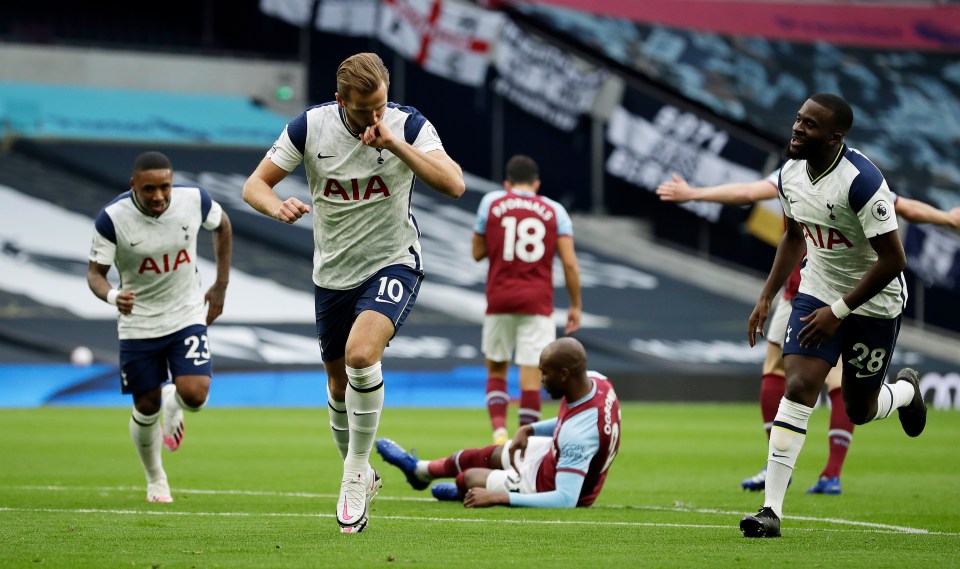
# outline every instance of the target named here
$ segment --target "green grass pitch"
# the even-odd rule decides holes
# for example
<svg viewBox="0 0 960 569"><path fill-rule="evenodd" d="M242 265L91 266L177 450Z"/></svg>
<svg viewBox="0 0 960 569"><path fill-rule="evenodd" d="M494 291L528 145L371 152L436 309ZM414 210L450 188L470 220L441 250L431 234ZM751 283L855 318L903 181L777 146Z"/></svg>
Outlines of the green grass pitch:
<svg viewBox="0 0 960 569"><path fill-rule="evenodd" d="M826 460L827 410L816 410L786 503L782 539L747 540L739 534L738 520L762 505L762 495L740 491L738 482L765 464L766 446L756 405L660 404L626 403L623 407L622 447L595 507L575 510L488 509L468 510L455 503L439 503L409 487L401 473L374 454L372 464L381 471L385 485L373 503L368 530L356 535L339 534L334 516L341 467L329 433L325 409L210 409L188 417L184 447L163 457L176 502L169 504L145 503L145 482L127 431L129 409L49 408L0 411L0 567L140 567L144 568L269 567L826 567L960 567L960 412L931 412L926 431L916 440L904 436L896 418L857 428L843 474L842 496L805 495ZM388 409L383 414L379 435L389 437L426 458L445 456L460 448L486 445L490 437L485 409ZM544 417L557 411L552 403L544 408Z"/></svg>

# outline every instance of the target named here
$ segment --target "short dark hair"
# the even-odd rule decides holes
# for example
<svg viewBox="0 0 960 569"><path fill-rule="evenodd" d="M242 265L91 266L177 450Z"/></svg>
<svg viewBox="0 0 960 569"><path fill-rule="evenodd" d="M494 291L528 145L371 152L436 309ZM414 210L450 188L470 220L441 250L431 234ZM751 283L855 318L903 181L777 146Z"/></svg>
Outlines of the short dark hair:
<svg viewBox="0 0 960 569"><path fill-rule="evenodd" d="M506 176L508 181L512 184L531 184L539 180L539 169L537 163L530 157L523 155L516 155L509 160L506 167Z"/></svg>
<svg viewBox="0 0 960 569"><path fill-rule="evenodd" d="M171 162L167 156L160 152L156 151L149 151L143 153L136 157L133 164L133 173L149 170L158 169L173 169Z"/></svg>
<svg viewBox="0 0 960 569"><path fill-rule="evenodd" d="M810 97L810 100L830 110L833 115L834 125L842 134L846 134L852 127L854 118L852 109L848 103L841 97L837 95L828 93L819 93Z"/></svg>

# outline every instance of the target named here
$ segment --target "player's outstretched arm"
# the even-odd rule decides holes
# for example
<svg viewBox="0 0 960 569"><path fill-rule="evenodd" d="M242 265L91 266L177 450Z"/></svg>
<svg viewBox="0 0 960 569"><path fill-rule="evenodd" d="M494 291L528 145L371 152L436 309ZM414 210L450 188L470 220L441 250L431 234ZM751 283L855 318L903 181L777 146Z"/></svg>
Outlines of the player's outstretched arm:
<svg viewBox="0 0 960 569"><path fill-rule="evenodd" d="M742 183L731 183L706 187L692 187L680 176L673 174L672 181L664 182L657 187L656 193L662 201L669 201L679 203L684 203L690 201L714 202L732 205L744 205L776 197L777 193L777 187L769 181L765 179Z"/></svg>
<svg viewBox="0 0 960 569"><path fill-rule="evenodd" d="M268 158L264 158L244 184L242 191L244 201L261 213L285 223L292 224L305 214L310 212L310 207L293 197L282 200L275 194L274 187L287 176L288 172L280 168Z"/></svg>
<svg viewBox="0 0 960 569"><path fill-rule="evenodd" d="M912 199L898 196L895 205L895 210L898 215L913 223L921 223L932 224L950 227L956 229L960 229L960 207L952 209L948 211L944 211L926 203Z"/></svg>
<svg viewBox="0 0 960 569"><path fill-rule="evenodd" d="M210 325L222 314L229 277L231 259L232 255L232 227L227 213L223 211L220 224L213 232L213 243L217 274L215 282L205 294L205 300L208 306L208 310L205 324Z"/></svg>

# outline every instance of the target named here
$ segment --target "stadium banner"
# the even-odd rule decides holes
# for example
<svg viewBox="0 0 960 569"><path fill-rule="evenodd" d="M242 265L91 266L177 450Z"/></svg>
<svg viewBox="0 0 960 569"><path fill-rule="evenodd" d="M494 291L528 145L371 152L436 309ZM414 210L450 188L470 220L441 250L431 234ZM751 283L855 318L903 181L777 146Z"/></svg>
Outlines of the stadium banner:
<svg viewBox="0 0 960 569"><path fill-rule="evenodd" d="M606 162L607 173L653 192L660 183L671 178L674 173L684 178L693 186L705 186L728 183L753 181L763 177L762 170L768 158L768 153L735 137L722 128L703 118L635 91L626 91L620 105L614 109L607 127L607 141L614 147ZM724 206L718 203L688 202L680 206L714 223L719 221Z"/></svg>
<svg viewBox="0 0 960 569"><path fill-rule="evenodd" d="M960 5L955 3L865 2L817 2L749 0L608 0L601 2L590 0L533 0L533 2L652 24L706 31L735 36L755 36L784 41L815 42L879 48L960 51Z"/></svg>
<svg viewBox="0 0 960 569"><path fill-rule="evenodd" d="M496 48L495 65L499 76L492 85L496 92L522 109L538 117L558 129L569 132L577 126L580 116L592 108L598 92L607 76L606 71L579 61L560 49L528 35L512 22L508 21L504 26Z"/></svg>
<svg viewBox="0 0 960 569"><path fill-rule="evenodd" d="M409 60L413 61L429 72L469 86L481 86L485 81L493 44L497 39L504 21L502 14L467 5L439 0L383 0L378 27L378 39Z"/></svg>
<svg viewBox="0 0 960 569"><path fill-rule="evenodd" d="M927 284L943 287L960 294L960 237L956 233L928 225L908 224L904 247L910 269Z"/></svg>
<svg viewBox="0 0 960 569"><path fill-rule="evenodd" d="M377 27L378 10L381 0L319 0L314 26L317 30L346 36L367 37L375 34Z"/></svg>
<svg viewBox="0 0 960 569"><path fill-rule="evenodd" d="M376 30L378 11L381 0L260 0L260 11L265 14L302 28L309 21L315 1L318 5L314 25L317 30L348 36L372 36Z"/></svg>
<svg viewBox="0 0 960 569"><path fill-rule="evenodd" d="M265 14L282 20L290 24L300 27L304 27L310 18L314 0L260 0L259 7L261 12Z"/></svg>

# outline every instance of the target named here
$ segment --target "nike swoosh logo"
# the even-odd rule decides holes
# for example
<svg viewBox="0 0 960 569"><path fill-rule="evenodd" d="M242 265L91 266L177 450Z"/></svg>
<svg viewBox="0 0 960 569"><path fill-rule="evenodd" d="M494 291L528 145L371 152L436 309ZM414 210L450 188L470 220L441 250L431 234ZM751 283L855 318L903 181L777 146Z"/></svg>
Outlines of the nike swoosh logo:
<svg viewBox="0 0 960 569"><path fill-rule="evenodd" d="M322 153L318 153L317 156L318 159L324 159L328 158L335 157L335 155L322 155Z"/></svg>
<svg viewBox="0 0 960 569"><path fill-rule="evenodd" d="M787 200L792 204L797 203L798 200L791 199Z"/></svg>
<svg viewBox="0 0 960 569"><path fill-rule="evenodd" d="M863 374L862 372L857 372L854 377L861 378L866 378L871 377L876 375L876 372L874 373Z"/></svg>
<svg viewBox="0 0 960 569"><path fill-rule="evenodd" d="M376 297L375 300L375 302L385 303L392 304L396 304L396 302L388 300L385 300L378 297Z"/></svg>
<svg viewBox="0 0 960 569"><path fill-rule="evenodd" d="M781 458L785 458L789 456L787 455L781 455L776 453L772 453L772 456L774 457Z"/></svg>
<svg viewBox="0 0 960 569"><path fill-rule="evenodd" d="M361 416L372 415L377 413L377 411L361 412L355 411L352 413L356 416Z"/></svg>
<svg viewBox="0 0 960 569"><path fill-rule="evenodd" d="M203 365L209 362L211 360L196 360L193 362L195 366L198 366Z"/></svg>
<svg viewBox="0 0 960 569"><path fill-rule="evenodd" d="M347 502L346 500L344 501L342 517L344 522L348 522L355 516L350 516L348 513L347 507Z"/></svg>
<svg viewBox="0 0 960 569"><path fill-rule="evenodd" d="M139 242L131 242L130 245L132 247L134 247L143 242L141 241L137 241Z"/></svg>

